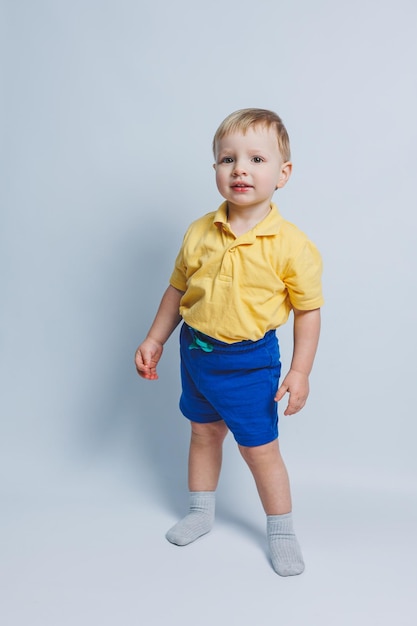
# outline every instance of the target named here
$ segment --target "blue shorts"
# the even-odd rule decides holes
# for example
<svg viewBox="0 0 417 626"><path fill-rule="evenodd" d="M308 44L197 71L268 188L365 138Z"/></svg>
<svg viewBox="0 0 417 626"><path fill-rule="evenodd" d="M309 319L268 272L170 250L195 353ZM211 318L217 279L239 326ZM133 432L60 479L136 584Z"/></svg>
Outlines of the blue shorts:
<svg viewBox="0 0 417 626"><path fill-rule="evenodd" d="M277 404L274 399L277 390L281 367L278 341L274 330L270 331L259 341L243 341L231 344L219 341L194 330L183 323L180 336L182 394L180 400L180 408L185 417L197 423L207 423L223 420L226 424L240 445L253 447L268 443L278 438L278 419Z"/></svg>

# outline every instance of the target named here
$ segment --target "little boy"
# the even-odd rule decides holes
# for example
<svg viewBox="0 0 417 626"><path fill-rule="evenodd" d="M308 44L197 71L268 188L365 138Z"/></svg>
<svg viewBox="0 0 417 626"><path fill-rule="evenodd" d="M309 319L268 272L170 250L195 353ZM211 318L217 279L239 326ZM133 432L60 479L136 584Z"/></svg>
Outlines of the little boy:
<svg viewBox="0 0 417 626"><path fill-rule="evenodd" d="M277 404L288 391L290 399L283 415L292 415L304 407L309 391L309 378L319 338L321 297L321 258L316 248L298 228L284 220L271 200L275 191L285 186L291 174L289 138L281 119L274 112L261 109L243 109L229 115L218 128L213 143L217 188L225 200L216 212L209 213L191 224L185 236L168 286L147 337L137 350L135 360L138 374L148 380L158 379L156 368L165 343L182 319L180 339L182 393L179 407L191 425L189 472L190 507L187 516L168 531L166 538L175 545L186 545L211 530L214 521L215 493L221 468L223 440L230 429L253 475L267 519L267 537L273 568L281 576L298 575L305 569L302 554L293 529L288 474L279 450ZM280 356L275 330L287 320L292 309L294 317L294 349L290 369L279 388Z"/></svg>

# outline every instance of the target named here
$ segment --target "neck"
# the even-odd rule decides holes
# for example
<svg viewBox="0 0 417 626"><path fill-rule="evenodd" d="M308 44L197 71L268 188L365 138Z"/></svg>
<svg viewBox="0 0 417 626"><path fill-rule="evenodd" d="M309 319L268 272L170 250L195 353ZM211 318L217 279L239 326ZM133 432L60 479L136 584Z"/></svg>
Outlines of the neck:
<svg viewBox="0 0 417 626"><path fill-rule="evenodd" d="M270 213L272 205L256 207L242 207L230 206L228 203L227 210L227 219L231 227L235 234L240 235L252 229Z"/></svg>

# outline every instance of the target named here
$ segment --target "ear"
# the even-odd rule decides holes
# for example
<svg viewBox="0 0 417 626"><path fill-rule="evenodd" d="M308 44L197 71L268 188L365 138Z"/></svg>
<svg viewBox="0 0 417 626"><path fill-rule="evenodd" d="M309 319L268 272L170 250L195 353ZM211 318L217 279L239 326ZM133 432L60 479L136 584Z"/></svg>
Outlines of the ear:
<svg viewBox="0 0 417 626"><path fill-rule="evenodd" d="M292 169L292 163L288 161L282 164L281 168L276 189L283 188L288 181L291 175Z"/></svg>
<svg viewBox="0 0 417 626"><path fill-rule="evenodd" d="M216 170L216 163L213 163L213 169Z"/></svg>

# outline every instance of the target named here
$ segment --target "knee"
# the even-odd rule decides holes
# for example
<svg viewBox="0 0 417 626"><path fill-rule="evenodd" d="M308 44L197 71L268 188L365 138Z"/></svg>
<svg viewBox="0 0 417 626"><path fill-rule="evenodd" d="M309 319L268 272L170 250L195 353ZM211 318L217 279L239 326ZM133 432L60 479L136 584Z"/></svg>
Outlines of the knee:
<svg viewBox="0 0 417 626"><path fill-rule="evenodd" d="M205 424L192 422L192 438L193 442L203 445L207 445L211 446L216 445L222 445L223 442L228 432L226 424L222 421Z"/></svg>
<svg viewBox="0 0 417 626"><path fill-rule="evenodd" d="M239 450L243 458L250 468L251 467L257 462L260 457L259 450L255 447L251 447L243 446L239 445Z"/></svg>
<svg viewBox="0 0 417 626"><path fill-rule="evenodd" d="M280 456L278 444L277 440L276 440L267 444L258 446L250 447L239 445L240 452L243 458L250 468L264 463L268 463L272 460L276 460L276 458Z"/></svg>

